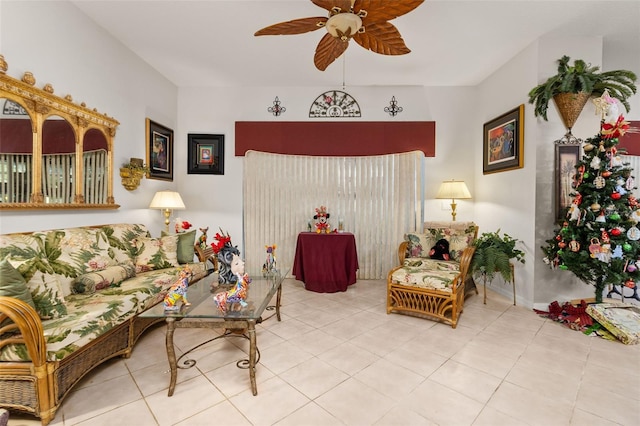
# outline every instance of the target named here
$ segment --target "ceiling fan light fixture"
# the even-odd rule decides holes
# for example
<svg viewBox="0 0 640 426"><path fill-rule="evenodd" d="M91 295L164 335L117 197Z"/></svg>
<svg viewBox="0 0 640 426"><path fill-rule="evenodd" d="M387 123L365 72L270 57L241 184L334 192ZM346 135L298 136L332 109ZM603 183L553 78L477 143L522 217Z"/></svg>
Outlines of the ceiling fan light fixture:
<svg viewBox="0 0 640 426"><path fill-rule="evenodd" d="M328 33L337 38L342 38L345 36L351 37L357 33L362 27L362 20L358 15L351 13L341 13L330 16L325 25Z"/></svg>

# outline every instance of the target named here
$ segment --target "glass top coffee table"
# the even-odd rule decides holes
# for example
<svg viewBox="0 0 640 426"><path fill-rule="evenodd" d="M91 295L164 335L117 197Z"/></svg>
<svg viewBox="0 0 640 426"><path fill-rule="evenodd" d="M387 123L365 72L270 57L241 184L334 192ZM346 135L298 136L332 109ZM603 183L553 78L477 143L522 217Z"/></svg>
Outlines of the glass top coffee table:
<svg viewBox="0 0 640 426"><path fill-rule="evenodd" d="M250 341L249 359L237 361L237 366L249 370L252 392L257 396L256 374L255 367L260 355L257 346L255 325L275 315L280 322L280 310L282 283L288 271L279 269L268 273L258 272L252 274L249 270L250 283L246 300L246 306L242 307L238 304L229 305L226 312L219 310L213 298L214 294L231 289L226 285L218 286L218 273L213 273L189 286L187 294L188 306L182 305L178 311L165 311L163 302L144 312L139 316L147 318L164 318L167 324L166 337L166 348L171 374L168 396L173 395L177 378L177 368L192 368L197 361L186 358L180 366L181 359L192 351L218 338L231 337L243 337ZM223 333L188 350L176 359L173 335L176 328L201 328L224 329ZM273 314L263 319L262 316L265 310L276 310ZM274 306L269 306L269 303L275 295L276 301Z"/></svg>

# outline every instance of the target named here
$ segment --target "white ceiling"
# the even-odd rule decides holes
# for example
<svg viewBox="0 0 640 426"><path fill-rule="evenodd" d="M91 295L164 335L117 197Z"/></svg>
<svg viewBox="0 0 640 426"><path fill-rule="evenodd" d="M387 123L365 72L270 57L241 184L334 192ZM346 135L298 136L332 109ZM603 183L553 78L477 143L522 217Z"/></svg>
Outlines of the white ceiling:
<svg viewBox="0 0 640 426"><path fill-rule="evenodd" d="M300 86L383 85L460 86L477 84L512 57L542 35L555 33L567 35L601 35L607 38L640 38L640 0L623 1L563 0L548 1L528 0L469 1L449 0L428 0L412 12L391 21L398 29L412 52L401 56L385 56L367 51L352 41L347 51L323 72L314 68L313 57L316 46L324 34L324 29L298 35L254 37L255 31L271 24L304 17L326 16L326 11L307 0L176 0L170 1L148 0L80 0L71 2L178 87L227 86Z"/></svg>

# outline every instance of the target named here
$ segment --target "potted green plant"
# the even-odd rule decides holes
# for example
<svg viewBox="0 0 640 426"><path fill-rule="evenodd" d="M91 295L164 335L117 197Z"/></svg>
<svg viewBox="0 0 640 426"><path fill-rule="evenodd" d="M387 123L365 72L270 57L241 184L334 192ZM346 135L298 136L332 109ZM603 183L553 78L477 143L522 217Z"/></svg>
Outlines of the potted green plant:
<svg viewBox="0 0 640 426"><path fill-rule="evenodd" d="M604 72L599 72L600 67L591 65L580 59L574 61L573 65L569 65L570 57L565 55L558 60L558 72L543 83L533 88L529 93L529 103L533 104L535 115L542 117L546 122L549 102L554 99L566 126L570 130L588 99L592 97L599 97L607 90L610 96L619 100L628 112L630 108L628 98L637 92L636 83L637 77L633 72L625 70L616 70Z"/></svg>
<svg viewBox="0 0 640 426"><path fill-rule="evenodd" d="M487 281L491 282L496 274L500 274L506 282L513 282L511 260L518 262L525 263L524 252L516 248L516 244L519 240L513 238L507 234L500 235L500 228L495 232L486 232L474 241L475 250L470 267L472 276L480 275L483 279L485 290L485 304L486 302L486 285ZM514 305L515 303L515 293L514 295Z"/></svg>

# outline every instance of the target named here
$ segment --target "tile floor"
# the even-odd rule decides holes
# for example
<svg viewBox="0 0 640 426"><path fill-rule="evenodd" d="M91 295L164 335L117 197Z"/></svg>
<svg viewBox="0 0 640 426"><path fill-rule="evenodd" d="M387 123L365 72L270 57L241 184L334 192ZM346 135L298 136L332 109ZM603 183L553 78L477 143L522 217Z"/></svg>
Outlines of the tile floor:
<svg viewBox="0 0 640 426"><path fill-rule="evenodd" d="M236 368L236 361L246 356L248 345L244 339L220 339L193 352L196 367L180 371L174 396L167 398L169 377L164 342L164 326L160 325L142 336L129 359L115 359L93 371L71 393L60 408L51 426L172 425L476 425L640 425L640 345L632 346L587 336L540 317L527 308L512 305L510 300L490 291L487 305L482 305L482 294L469 296L457 329L428 320L395 314L386 315L384 281L360 281L345 293L321 294L305 291L301 282L287 279L283 288L282 323L273 318L258 326L258 344L262 356L257 370L258 396L251 394L248 371ZM176 346L183 351L211 336L212 330L176 330ZM40 424L31 416L12 414L9 426L28 426Z"/></svg>

